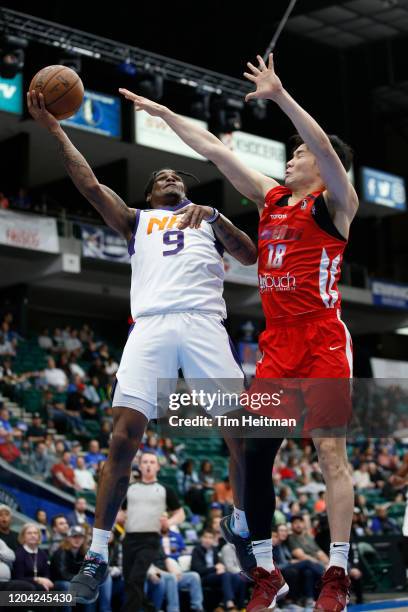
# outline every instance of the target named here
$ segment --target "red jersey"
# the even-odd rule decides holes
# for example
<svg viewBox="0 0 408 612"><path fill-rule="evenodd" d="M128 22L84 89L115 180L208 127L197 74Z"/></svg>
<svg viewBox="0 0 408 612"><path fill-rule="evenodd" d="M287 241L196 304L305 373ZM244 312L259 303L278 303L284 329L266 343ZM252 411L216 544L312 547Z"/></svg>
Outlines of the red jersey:
<svg viewBox="0 0 408 612"><path fill-rule="evenodd" d="M293 316L333 308L340 309L341 299L337 284L340 276L343 254L347 242L339 233L330 217L321 191L312 193L292 206L288 206L287 202L292 193L287 187L277 186L269 191L265 198L265 204L259 225L258 250L259 254L258 263L259 288L265 317L272 321L279 317Z"/></svg>

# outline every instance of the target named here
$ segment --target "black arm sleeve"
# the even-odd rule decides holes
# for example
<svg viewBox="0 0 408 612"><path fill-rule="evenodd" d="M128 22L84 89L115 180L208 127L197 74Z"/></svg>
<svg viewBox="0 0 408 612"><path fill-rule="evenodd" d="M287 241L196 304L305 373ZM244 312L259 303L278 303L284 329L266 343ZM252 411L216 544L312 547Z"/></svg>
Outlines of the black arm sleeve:
<svg viewBox="0 0 408 612"><path fill-rule="evenodd" d="M169 487L170 486L162 485L165 487L166 493L166 504L167 510L173 511L177 510L181 507L181 503L178 497L173 488Z"/></svg>

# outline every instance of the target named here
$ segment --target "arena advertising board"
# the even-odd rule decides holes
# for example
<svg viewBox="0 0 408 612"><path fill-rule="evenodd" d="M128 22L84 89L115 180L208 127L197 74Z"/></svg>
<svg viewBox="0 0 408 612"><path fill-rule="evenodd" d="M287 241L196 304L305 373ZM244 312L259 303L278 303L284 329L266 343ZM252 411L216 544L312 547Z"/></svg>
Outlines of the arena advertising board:
<svg viewBox="0 0 408 612"><path fill-rule="evenodd" d="M245 165L261 172L276 179L283 180L285 176L286 162L286 148L284 143L239 131L221 134L220 138L225 145L236 154Z"/></svg>
<svg viewBox="0 0 408 612"><path fill-rule="evenodd" d="M84 94L84 99L82 104L78 111L73 116L60 122L64 125L77 128L98 134L111 137L120 138L121 134L121 110L119 98L111 95L86 90Z"/></svg>
<svg viewBox="0 0 408 612"><path fill-rule="evenodd" d="M380 204L396 210L402 211L406 210L406 192L404 179L402 177L366 167L361 168L361 177L363 200L369 203Z"/></svg>
<svg viewBox="0 0 408 612"><path fill-rule="evenodd" d="M115 232L107 228L88 225L81 225L82 249L82 256L97 259L101 259L121 263L129 263L130 261L126 241Z"/></svg>
<svg viewBox="0 0 408 612"><path fill-rule="evenodd" d="M0 244L21 248L52 253L59 253L59 242L56 219L48 217L18 213L6 210L0 210Z"/></svg>
<svg viewBox="0 0 408 612"><path fill-rule="evenodd" d="M371 285L373 304L380 306L384 306L394 308L408 310L408 285L387 282L373 279Z"/></svg>
<svg viewBox="0 0 408 612"><path fill-rule="evenodd" d="M134 139L137 144L188 157L195 159L204 160L202 156L197 153L181 140L175 133L161 118L148 115L146 112L135 112L134 117ZM204 121L188 117L184 117L196 125L204 129L208 129L208 124Z"/></svg>
<svg viewBox="0 0 408 612"><path fill-rule="evenodd" d="M21 114L23 109L22 100L22 90L23 78L22 73L18 73L14 78L8 79L0 77L0 110L17 114Z"/></svg>

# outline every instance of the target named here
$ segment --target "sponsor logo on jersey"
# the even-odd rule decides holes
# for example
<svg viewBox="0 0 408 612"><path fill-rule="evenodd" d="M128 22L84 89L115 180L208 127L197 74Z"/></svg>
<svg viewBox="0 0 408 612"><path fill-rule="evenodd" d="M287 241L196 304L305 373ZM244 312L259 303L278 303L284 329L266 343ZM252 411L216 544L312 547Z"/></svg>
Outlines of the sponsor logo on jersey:
<svg viewBox="0 0 408 612"><path fill-rule="evenodd" d="M286 225L277 225L261 230L259 235L259 239L262 240L296 241L301 239L303 232L303 228L290 227Z"/></svg>
<svg viewBox="0 0 408 612"><path fill-rule="evenodd" d="M272 219L285 219L287 218L287 214L271 214L270 217Z"/></svg>
<svg viewBox="0 0 408 612"><path fill-rule="evenodd" d="M308 201L307 203L307 199L304 199L302 202L301 207L299 207L303 210L306 209Z"/></svg>
<svg viewBox="0 0 408 612"><path fill-rule="evenodd" d="M312 216L313 215L317 214L316 213L316 208L314 204L311 209Z"/></svg>
<svg viewBox="0 0 408 612"><path fill-rule="evenodd" d="M266 274L259 274L259 286L261 293L265 292L280 291L291 291L296 289L296 277L289 272L287 274L282 276Z"/></svg>

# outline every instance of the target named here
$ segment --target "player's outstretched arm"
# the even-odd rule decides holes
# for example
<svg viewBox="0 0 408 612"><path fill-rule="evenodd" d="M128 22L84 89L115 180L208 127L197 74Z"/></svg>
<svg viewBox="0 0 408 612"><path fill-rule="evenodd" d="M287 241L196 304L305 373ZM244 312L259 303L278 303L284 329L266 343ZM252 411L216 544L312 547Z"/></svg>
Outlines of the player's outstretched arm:
<svg viewBox="0 0 408 612"><path fill-rule="evenodd" d="M279 184L273 179L245 166L232 151L227 148L216 136L185 118L178 115L166 107L129 91L121 88L120 93L133 102L137 111L145 110L149 115L161 117L184 142L201 155L214 163L239 192L249 199L257 204L259 210L263 210L265 194L272 188Z"/></svg>
<svg viewBox="0 0 408 612"><path fill-rule="evenodd" d="M308 148L316 158L322 180L326 187L329 200L346 214L350 223L358 209L358 200L357 195L338 156L333 148L327 135L317 122L296 102L284 88L274 69L273 54L269 54L268 67L261 56L257 55L258 63L258 68L248 62L247 66L251 72L245 72L244 76L256 85L256 91L250 93L245 97L246 101L254 99L269 99L274 101L291 120L299 134Z"/></svg>
<svg viewBox="0 0 408 612"><path fill-rule="evenodd" d="M100 184L94 173L82 154L78 151L60 125L56 118L46 110L43 95L35 92L27 92L27 99L28 109L32 117L55 137L66 171L79 191L94 207L98 211L109 226L129 240L131 236L135 217L135 211L129 208L116 193L105 185Z"/></svg>
<svg viewBox="0 0 408 612"><path fill-rule="evenodd" d="M222 244L227 252L244 265L251 265L257 262L257 248L249 236L238 228L227 218L223 215L219 214L218 218L211 224L215 235ZM188 227L193 228L199 228L202 220L210 219L214 214L214 208L195 204L191 204L174 212L175 215L180 217L177 226L181 230Z"/></svg>

